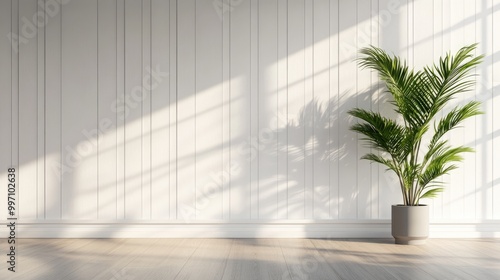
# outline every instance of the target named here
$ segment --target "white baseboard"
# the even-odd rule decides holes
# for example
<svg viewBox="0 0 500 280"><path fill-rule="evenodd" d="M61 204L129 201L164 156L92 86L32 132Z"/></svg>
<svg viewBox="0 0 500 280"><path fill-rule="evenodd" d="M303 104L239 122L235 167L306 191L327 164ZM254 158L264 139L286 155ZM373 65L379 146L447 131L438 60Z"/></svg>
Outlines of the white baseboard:
<svg viewBox="0 0 500 280"><path fill-rule="evenodd" d="M278 221L204 222L192 222L188 223L139 221L108 222L98 221L66 221L18 222L16 229L16 238L391 238L390 221L386 220L348 221L302 220L298 221ZM435 222L430 224L430 238L500 238L500 221L476 221L472 222ZM8 236L8 228L3 225L0 231L3 238Z"/></svg>
<svg viewBox="0 0 500 280"><path fill-rule="evenodd" d="M457 223L430 223L430 238L500 238L500 221L487 221L485 222Z"/></svg>

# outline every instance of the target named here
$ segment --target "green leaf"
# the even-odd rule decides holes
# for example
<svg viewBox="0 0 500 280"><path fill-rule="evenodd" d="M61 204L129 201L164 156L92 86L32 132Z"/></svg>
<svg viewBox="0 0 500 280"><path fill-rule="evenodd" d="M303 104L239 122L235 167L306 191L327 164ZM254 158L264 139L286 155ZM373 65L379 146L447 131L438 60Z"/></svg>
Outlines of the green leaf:
<svg viewBox="0 0 500 280"><path fill-rule="evenodd" d="M404 127L389 119L381 116L379 113L371 112L361 109L355 109L348 112L351 115L360 119L365 122L355 124L350 129L366 136L361 139L367 141L370 147L380 151L389 153L394 158L401 159L404 155L404 151L403 140L406 139L406 131Z"/></svg>
<svg viewBox="0 0 500 280"><path fill-rule="evenodd" d="M472 89L475 81L474 69L482 60L483 56L473 56L477 44L462 47L454 56L448 53L435 64L416 71L408 67L405 61L396 56L388 54L380 48L371 46L360 51L359 66L376 71L392 98L389 102L398 116L394 119L390 119L379 113L357 108L348 112L359 121L350 128L363 135L362 140L366 141L371 148L388 154L369 153L361 158L385 165L390 170L394 171L398 176L405 204L415 204L423 197L431 197L442 190L442 183L438 181L439 177L458 167L454 163L462 160L462 153L474 151L470 148L461 146L452 148L447 141L442 139L448 132L456 128L468 118L480 114L480 103L475 101L454 108L439 119L444 107L459 94ZM433 123L435 129L430 129Z"/></svg>
<svg viewBox="0 0 500 280"><path fill-rule="evenodd" d="M421 194L420 198L433 198L435 197L445 189L442 188L433 188L435 189L430 189Z"/></svg>
<svg viewBox="0 0 500 280"><path fill-rule="evenodd" d="M480 103L476 101L472 101L461 107L457 107L450 111L447 115L440 119L438 123L435 127L435 133L431 141L431 145L435 145L441 138L443 136L450 131L455 128L465 120L468 118L481 114L480 107Z"/></svg>
<svg viewBox="0 0 500 280"><path fill-rule="evenodd" d="M377 155L373 153L369 153L361 157L361 159L368 160L384 165L390 170L397 172L396 168L392 161L388 159L386 159L381 156Z"/></svg>
<svg viewBox="0 0 500 280"><path fill-rule="evenodd" d="M462 153L469 152L473 152L472 148L461 146L453 148L446 146L442 145L435 153L430 160L427 166L420 177L420 181L419 183L421 188L425 187L443 175L448 174L452 170L458 168L452 163L459 162L463 160Z"/></svg>

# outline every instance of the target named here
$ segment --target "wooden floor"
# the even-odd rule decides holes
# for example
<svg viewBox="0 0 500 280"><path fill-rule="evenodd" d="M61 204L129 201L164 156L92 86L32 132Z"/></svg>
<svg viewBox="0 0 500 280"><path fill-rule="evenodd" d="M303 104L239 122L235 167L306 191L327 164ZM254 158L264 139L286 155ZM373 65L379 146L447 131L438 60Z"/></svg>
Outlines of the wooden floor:
<svg viewBox="0 0 500 280"><path fill-rule="evenodd" d="M118 280L159 279L298 279L385 279L447 279L451 280L462 279L500 279L500 239L430 239L426 245L420 246L393 245L390 239L283 239L18 239L16 273L7 272L5 251L8 242L3 238L2 246L0 279L95 279Z"/></svg>

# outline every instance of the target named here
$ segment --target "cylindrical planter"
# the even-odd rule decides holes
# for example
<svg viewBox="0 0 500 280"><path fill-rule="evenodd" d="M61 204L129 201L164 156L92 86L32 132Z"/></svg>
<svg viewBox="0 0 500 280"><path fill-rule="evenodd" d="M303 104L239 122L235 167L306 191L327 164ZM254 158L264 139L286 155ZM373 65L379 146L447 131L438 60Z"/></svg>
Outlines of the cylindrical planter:
<svg viewBox="0 0 500 280"><path fill-rule="evenodd" d="M429 231L429 207L426 205L412 206L396 205L392 205L392 235L395 239L395 244L418 245L425 244Z"/></svg>

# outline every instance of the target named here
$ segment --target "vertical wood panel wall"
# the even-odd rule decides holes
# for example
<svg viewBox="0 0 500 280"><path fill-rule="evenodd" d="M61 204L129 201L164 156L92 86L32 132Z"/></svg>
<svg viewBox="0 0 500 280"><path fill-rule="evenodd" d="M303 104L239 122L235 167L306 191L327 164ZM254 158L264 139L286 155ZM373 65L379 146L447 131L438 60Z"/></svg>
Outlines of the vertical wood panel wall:
<svg viewBox="0 0 500 280"><path fill-rule="evenodd" d="M461 1L439 0L314 0L14 0L0 2L0 132L0 181L5 182L7 166L18 167L19 219L33 223L86 221L119 223L156 221L184 223L266 221L352 221L385 220L390 218L390 205L401 201L396 179L381 167L358 159L369 150L362 145L359 136L348 130L353 121L345 112L356 106L393 114L375 74L356 67L357 50L370 45L379 46L408 60L409 65L420 67L464 45L479 42L477 54L485 54L485 61L475 70L478 75L476 89L459 97L452 105L475 99L481 101L484 114L466 122L463 128L448 135L451 143L471 145L478 152L467 155L460 168L444 178L448 186L442 196L429 202L433 222L476 221L500 220L499 120L500 44L500 0ZM6 200L1 199L0 209L6 209Z"/></svg>

